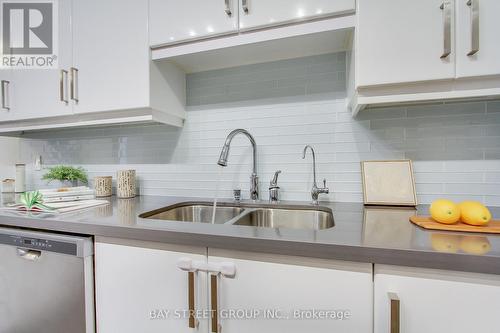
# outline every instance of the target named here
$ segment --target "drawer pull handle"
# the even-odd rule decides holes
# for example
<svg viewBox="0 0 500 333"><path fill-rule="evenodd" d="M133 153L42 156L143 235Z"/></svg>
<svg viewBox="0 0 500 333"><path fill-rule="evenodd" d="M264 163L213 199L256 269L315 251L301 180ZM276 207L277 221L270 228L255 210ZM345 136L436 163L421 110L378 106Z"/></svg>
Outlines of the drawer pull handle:
<svg viewBox="0 0 500 333"><path fill-rule="evenodd" d="M471 56L475 54L479 51L479 19L480 21L479 14L479 0L468 0L466 5L470 7L471 21L471 45L470 50L467 54L467 56Z"/></svg>
<svg viewBox="0 0 500 333"><path fill-rule="evenodd" d="M400 333L400 301L396 293L388 293L388 295L390 302L390 333Z"/></svg>
<svg viewBox="0 0 500 333"><path fill-rule="evenodd" d="M218 307L218 276L214 274L210 275L211 294L210 292L211 304L211 332L214 333L218 333L219 331L219 320Z"/></svg>
<svg viewBox="0 0 500 333"><path fill-rule="evenodd" d="M1 100L2 107L3 109L8 111L10 110L9 95L9 89L10 81L5 80L1 80L1 93L2 97Z"/></svg>
<svg viewBox="0 0 500 333"><path fill-rule="evenodd" d="M64 104L68 104L67 92L68 72L68 71L63 69L60 72L60 83L59 87L60 97L60 101L66 103Z"/></svg>
<svg viewBox="0 0 500 333"><path fill-rule="evenodd" d="M70 98L77 103L79 102L78 91L78 74L79 72L77 68L71 66L70 71L70 77L71 75L70 84Z"/></svg>
<svg viewBox="0 0 500 333"><path fill-rule="evenodd" d="M195 311L195 273L193 272L188 272L188 302L189 312L188 327L191 328L196 328L197 325L197 321L194 315Z"/></svg>
<svg viewBox="0 0 500 333"><path fill-rule="evenodd" d="M232 17L231 4L231 0L224 0L225 2L225 11L226 15L230 17L231 15Z"/></svg>
<svg viewBox="0 0 500 333"><path fill-rule="evenodd" d="M440 58L443 59L449 56L451 52L451 3L448 1L446 1L441 4L440 8L443 12L443 52Z"/></svg>

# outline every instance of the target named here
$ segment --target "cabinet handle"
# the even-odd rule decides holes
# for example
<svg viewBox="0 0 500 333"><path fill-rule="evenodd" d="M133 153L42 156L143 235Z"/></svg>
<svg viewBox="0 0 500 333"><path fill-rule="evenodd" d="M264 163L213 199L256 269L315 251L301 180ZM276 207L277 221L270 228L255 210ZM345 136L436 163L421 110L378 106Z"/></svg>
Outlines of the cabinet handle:
<svg viewBox="0 0 500 333"><path fill-rule="evenodd" d="M231 0L224 0L225 2L225 11L226 15L230 17L232 15L231 6Z"/></svg>
<svg viewBox="0 0 500 333"><path fill-rule="evenodd" d="M195 315L194 317L195 307L195 273L193 272L189 272L188 275L188 300L189 314L188 327L191 328L196 328L197 325Z"/></svg>
<svg viewBox="0 0 500 333"><path fill-rule="evenodd" d="M439 57L442 59L447 57L451 52L451 3L448 1L446 1L441 4L440 8L443 12L443 52L441 56Z"/></svg>
<svg viewBox="0 0 500 333"><path fill-rule="evenodd" d="M70 77L71 75L70 84L70 98L76 102L77 103L79 102L78 91L78 69L74 67L70 67Z"/></svg>
<svg viewBox="0 0 500 333"><path fill-rule="evenodd" d="M68 103L67 94L67 83L68 71L63 69L60 72L60 83L59 87L60 97L60 101L65 103L66 104Z"/></svg>
<svg viewBox="0 0 500 333"><path fill-rule="evenodd" d="M1 80L1 84L2 104L2 109L9 111L10 110L9 95L9 87L10 81L5 80Z"/></svg>
<svg viewBox="0 0 500 333"><path fill-rule="evenodd" d="M218 333L219 331L219 325L218 318L219 320L218 307L218 276L214 274L210 274L211 282L211 332L214 333Z"/></svg>
<svg viewBox="0 0 500 333"><path fill-rule="evenodd" d="M466 4L470 7L471 25L470 30L471 28L471 46L470 50L467 54L467 56L471 56L479 51L479 0L468 0Z"/></svg>
<svg viewBox="0 0 500 333"><path fill-rule="evenodd" d="M242 8L245 14L249 14L249 3L248 5L249 0L242 0Z"/></svg>
<svg viewBox="0 0 500 333"><path fill-rule="evenodd" d="M388 295L390 302L390 333L400 333L400 301L396 293L388 293Z"/></svg>

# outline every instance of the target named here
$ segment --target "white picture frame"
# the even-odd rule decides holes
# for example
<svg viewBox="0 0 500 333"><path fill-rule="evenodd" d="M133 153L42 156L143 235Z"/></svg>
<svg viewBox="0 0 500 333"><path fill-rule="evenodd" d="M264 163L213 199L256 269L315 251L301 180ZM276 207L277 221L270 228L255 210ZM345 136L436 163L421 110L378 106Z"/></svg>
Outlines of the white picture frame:
<svg viewBox="0 0 500 333"><path fill-rule="evenodd" d="M361 161L364 205L370 205L408 206L418 206L412 163L411 160L383 160L379 161Z"/></svg>

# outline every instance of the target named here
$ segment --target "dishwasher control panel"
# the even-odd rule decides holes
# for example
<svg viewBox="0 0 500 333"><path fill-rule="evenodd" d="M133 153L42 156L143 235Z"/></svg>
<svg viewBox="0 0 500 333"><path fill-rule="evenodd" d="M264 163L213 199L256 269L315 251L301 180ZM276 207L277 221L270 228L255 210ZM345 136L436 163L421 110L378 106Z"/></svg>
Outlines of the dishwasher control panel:
<svg viewBox="0 0 500 333"><path fill-rule="evenodd" d="M2 234L0 232L0 244L15 246L21 248L34 250L55 252L64 254L73 255L77 255L77 244L72 242L52 240L41 238L16 235Z"/></svg>

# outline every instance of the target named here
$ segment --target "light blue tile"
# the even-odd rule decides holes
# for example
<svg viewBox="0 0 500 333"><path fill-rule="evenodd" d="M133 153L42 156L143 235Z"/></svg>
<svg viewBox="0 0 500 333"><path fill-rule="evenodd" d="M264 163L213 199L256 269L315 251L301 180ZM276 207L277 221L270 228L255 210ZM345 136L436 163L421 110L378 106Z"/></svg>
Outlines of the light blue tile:
<svg viewBox="0 0 500 333"><path fill-rule="evenodd" d="M473 149L442 150L441 150L409 150L405 152L405 158L417 161L431 161L454 160L482 160L484 156L483 152L481 150Z"/></svg>
<svg viewBox="0 0 500 333"><path fill-rule="evenodd" d="M429 104L416 106L412 106L408 107L407 112L408 117L432 117L436 116L459 115L478 115L486 113L486 104L483 102L464 102L466 103L433 104Z"/></svg>
<svg viewBox="0 0 500 333"><path fill-rule="evenodd" d="M363 120L386 119L390 119L395 118L400 119L406 117L406 108L402 107L395 107L391 108L379 108L367 110L366 112L360 112L357 119Z"/></svg>
<svg viewBox="0 0 500 333"><path fill-rule="evenodd" d="M490 113L495 113L500 112L500 100L494 100L496 101L491 101L487 102L487 112Z"/></svg>
<svg viewBox="0 0 500 333"><path fill-rule="evenodd" d="M485 149L484 151L485 155L485 159L488 160L500 160L500 149Z"/></svg>

